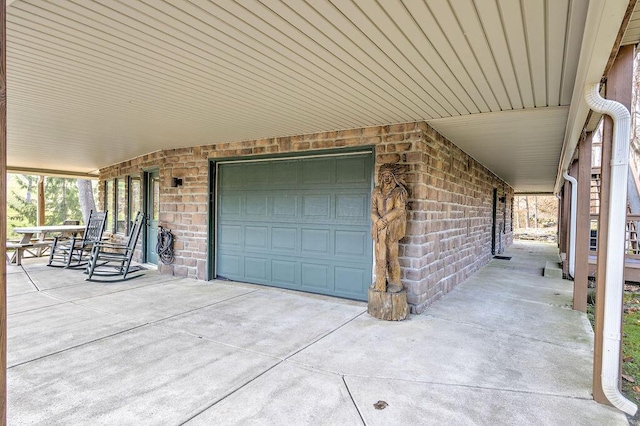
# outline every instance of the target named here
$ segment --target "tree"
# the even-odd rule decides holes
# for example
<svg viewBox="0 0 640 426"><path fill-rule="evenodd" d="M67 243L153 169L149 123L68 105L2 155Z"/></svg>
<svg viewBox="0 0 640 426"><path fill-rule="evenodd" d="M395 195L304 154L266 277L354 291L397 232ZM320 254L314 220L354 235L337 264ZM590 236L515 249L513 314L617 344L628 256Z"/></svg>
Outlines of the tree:
<svg viewBox="0 0 640 426"><path fill-rule="evenodd" d="M11 190L11 196L7 203L9 208L8 221L17 221L35 224L37 215L37 197L32 196L33 190L37 188L38 176L24 175L14 175L17 186L20 190Z"/></svg>
<svg viewBox="0 0 640 426"><path fill-rule="evenodd" d="M69 219L79 219L81 214L80 205L78 197L78 189L76 185L71 185L71 179L51 177L45 178L45 224L49 225L60 224Z"/></svg>
<svg viewBox="0 0 640 426"><path fill-rule="evenodd" d="M81 179L77 179L78 195L84 223L86 223L88 219L89 215L92 210L96 211L95 199L91 180Z"/></svg>
<svg viewBox="0 0 640 426"><path fill-rule="evenodd" d="M79 179L77 183L70 179L51 177L46 177L44 182L45 200L45 225L60 224L69 219L77 220L82 217L86 223L89 211L95 208L95 196L91 181ZM7 201L7 236L19 237L13 233L13 228L23 226L34 226L37 222L37 192L39 176L31 175L25 175L7 174L7 185L9 194Z"/></svg>

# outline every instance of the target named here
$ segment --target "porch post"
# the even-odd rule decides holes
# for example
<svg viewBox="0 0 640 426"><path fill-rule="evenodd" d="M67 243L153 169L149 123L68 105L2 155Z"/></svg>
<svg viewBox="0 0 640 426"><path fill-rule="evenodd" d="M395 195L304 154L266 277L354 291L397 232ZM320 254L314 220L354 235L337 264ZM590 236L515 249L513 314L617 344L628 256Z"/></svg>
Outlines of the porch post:
<svg viewBox="0 0 640 426"><path fill-rule="evenodd" d="M7 129L6 110L6 0L0 0L0 177L0 209L2 209L2 214L0 214L0 241L6 241L6 214L7 210L6 195L7 153L7 146L6 129ZM6 385L6 370L7 362L6 353L7 349L6 284L6 244L0 244L0 256L2 260L0 263L0 425L6 425L6 402L7 398Z"/></svg>
<svg viewBox="0 0 640 426"><path fill-rule="evenodd" d="M613 123L611 118L605 115L604 120L602 151L600 196L600 207L598 227L598 238L596 280L595 335L593 379L593 399L600 403L610 404L602 390L601 373L601 366L603 350L604 302L606 275L606 249L608 242L608 205L610 201L609 189L611 173L610 169L613 129ZM634 45L628 45L620 48L616 59L607 76L606 91L606 98L624 104L629 111L632 98L633 65Z"/></svg>
<svg viewBox="0 0 640 426"><path fill-rule="evenodd" d="M576 235L576 248L575 265L574 288L573 309L586 312L587 305L589 256L590 228L590 193L592 157L592 140L593 134L591 131L578 145L577 179L578 183L577 206Z"/></svg>
<svg viewBox="0 0 640 426"><path fill-rule="evenodd" d="M37 226L43 226L45 223L45 205L44 182L44 176L40 175L39 177L37 191Z"/></svg>

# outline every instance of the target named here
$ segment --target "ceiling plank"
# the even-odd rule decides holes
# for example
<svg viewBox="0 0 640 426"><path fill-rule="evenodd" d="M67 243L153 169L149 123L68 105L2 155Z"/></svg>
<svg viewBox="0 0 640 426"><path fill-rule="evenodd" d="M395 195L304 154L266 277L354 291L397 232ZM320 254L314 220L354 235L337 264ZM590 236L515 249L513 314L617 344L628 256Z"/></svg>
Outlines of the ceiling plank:
<svg viewBox="0 0 640 426"><path fill-rule="evenodd" d="M436 66L439 68L444 67L438 72L442 75L450 73L460 87L457 92L459 97L467 106L468 112L489 112L489 106L476 86L476 83L472 80L459 57L442 29L425 3L421 1L407 0L402 0L404 6L419 27L425 37L423 49L419 48L428 59L434 57L443 63ZM474 102L472 107L469 102Z"/></svg>
<svg viewBox="0 0 640 426"><path fill-rule="evenodd" d="M518 109L523 108L523 102L520 88L517 80L512 57L512 53L509 48L506 37L505 26L496 0L475 0L474 2L479 19L488 44L490 54L494 61L496 69L500 77L508 97L512 109Z"/></svg>
<svg viewBox="0 0 640 426"><path fill-rule="evenodd" d="M496 59L493 54L490 45L474 4L472 0L457 0L453 1L449 0L459 22L465 33L465 36L472 49L474 55L481 67L484 75L499 103L501 110L509 110L514 107L511 102L501 75L496 63ZM493 22L492 25L500 25L500 22Z"/></svg>
<svg viewBox="0 0 640 426"><path fill-rule="evenodd" d="M560 101L560 105L570 105L571 98L579 61L580 49L582 42L584 26L588 10L588 3L580 1L571 1L570 6L567 28L567 34L565 44L565 52L563 62Z"/></svg>
<svg viewBox="0 0 640 426"><path fill-rule="evenodd" d="M545 16L544 2L538 1L527 0L522 3L524 12L524 23L527 39L529 62L532 78L532 84L534 92L535 107L545 107L549 105L547 98L547 65L545 20Z"/></svg>
<svg viewBox="0 0 640 426"><path fill-rule="evenodd" d="M569 7L569 0L555 0L547 2L547 18L548 26L547 30L548 34L547 39L547 64L548 68L547 73L547 102L549 106L556 106L560 104L560 99L562 70L564 63L566 43L565 37L567 26L567 19Z"/></svg>
<svg viewBox="0 0 640 426"><path fill-rule="evenodd" d="M474 83L475 87L479 90L490 111L499 111L501 107L472 49L466 36L465 31L461 26L449 2L443 4L440 0L426 0L427 5L437 22L440 29L445 35L448 41L449 46L454 46L456 54Z"/></svg>
<svg viewBox="0 0 640 426"><path fill-rule="evenodd" d="M525 108L531 108L535 107L533 92L533 86L531 74L527 47L522 16L523 14L520 2L515 2L511 0L499 0L498 4L501 17L509 17L506 19L502 18L509 53L510 53L517 80L519 92L522 100L522 106Z"/></svg>

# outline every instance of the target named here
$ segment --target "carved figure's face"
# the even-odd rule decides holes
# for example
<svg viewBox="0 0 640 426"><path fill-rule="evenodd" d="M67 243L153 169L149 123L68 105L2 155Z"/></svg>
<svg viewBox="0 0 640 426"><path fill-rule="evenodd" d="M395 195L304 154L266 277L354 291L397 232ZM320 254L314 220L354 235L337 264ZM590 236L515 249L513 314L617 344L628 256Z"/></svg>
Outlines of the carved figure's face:
<svg viewBox="0 0 640 426"><path fill-rule="evenodd" d="M393 182L393 175L388 171L384 171L381 176L381 182L386 185L388 185Z"/></svg>

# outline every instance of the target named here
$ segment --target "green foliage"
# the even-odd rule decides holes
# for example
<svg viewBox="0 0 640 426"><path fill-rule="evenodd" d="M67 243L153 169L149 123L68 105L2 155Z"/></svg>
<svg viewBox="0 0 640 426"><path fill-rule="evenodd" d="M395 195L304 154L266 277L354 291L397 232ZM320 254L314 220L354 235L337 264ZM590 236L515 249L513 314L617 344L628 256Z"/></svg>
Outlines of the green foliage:
<svg viewBox="0 0 640 426"><path fill-rule="evenodd" d="M622 346L623 354L623 361L622 370L623 374L633 377L635 382L631 383L626 380L622 380L622 389L626 396L640 406L640 292L626 292L624 298L625 314L624 314Z"/></svg>
<svg viewBox="0 0 640 426"><path fill-rule="evenodd" d="M595 305L590 303L587 306L587 317L593 329L595 329Z"/></svg>
<svg viewBox="0 0 640 426"><path fill-rule="evenodd" d="M26 175L14 175L12 180L10 175L9 184L8 211L8 222L13 221L17 221L21 223L31 223L35 224L37 213L37 189L38 177Z"/></svg>
<svg viewBox="0 0 640 426"><path fill-rule="evenodd" d="M78 195L78 189L75 179L55 178L49 177L45 179L45 225L51 225L60 224L69 219L81 219L82 217Z"/></svg>
<svg viewBox="0 0 640 426"><path fill-rule="evenodd" d="M11 231L16 227L37 225L37 198L38 176L8 174L7 231L10 238L14 239L19 236ZM76 179L70 179L51 177L45 177L45 225L54 225L61 224L66 220L81 220L82 216Z"/></svg>
<svg viewBox="0 0 640 426"><path fill-rule="evenodd" d="M623 359L622 368L622 374L633 378L633 383L623 378L621 382L623 392L625 396L640 406L640 286L634 291L625 290L624 299L623 331L622 348L622 355ZM595 291L588 293L587 317L595 329ZM634 286L626 285L627 289Z"/></svg>

